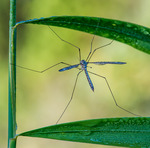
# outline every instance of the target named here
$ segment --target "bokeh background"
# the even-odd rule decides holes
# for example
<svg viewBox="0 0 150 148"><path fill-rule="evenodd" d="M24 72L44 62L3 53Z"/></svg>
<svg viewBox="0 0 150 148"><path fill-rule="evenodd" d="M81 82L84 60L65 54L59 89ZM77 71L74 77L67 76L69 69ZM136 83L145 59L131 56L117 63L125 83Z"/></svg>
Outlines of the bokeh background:
<svg viewBox="0 0 150 148"><path fill-rule="evenodd" d="M17 68L17 122L18 128L17 133L50 125L55 124L56 122L70 98L78 70L74 69L61 73L57 71L64 66L60 65L42 74L32 72L21 68ZM118 65L96 66L91 69L94 72L106 77L109 83L119 105L133 112L143 116L150 116L150 107L150 67L149 65L150 59L149 55L124 44L115 41L111 45L99 50L93 57L91 61L124 61L128 63L125 65ZM148 0L96 0L78 0L74 1L66 0L57 0L53 1L45 0L41 1L33 0L17 0L17 21L19 21L36 18L60 15L71 15L94 16L122 20L150 27L150 18L149 13L150 1ZM37 25L23 25L18 27L17 38L17 64L26 67L38 70L42 70L61 61L72 64L78 63L78 53L75 48L59 40L47 26ZM100 78L90 75L95 87L95 93L91 91L85 76L83 72L79 78L79 79L73 100L59 123L97 118L122 117L133 116L116 107L106 84L104 80ZM8 69L8 32L9 10L9 1L1 0L0 3L0 14L1 18L0 29L0 107L0 147L7 147L7 113ZM105 146L77 143L35 138L18 137L17 148L47 148L52 147L58 148L68 147L73 148L80 147L89 148L112 147L110 146ZM93 36L86 33L55 27L52 28L64 39L72 43L81 48L82 58L85 58L89 52L91 40ZM96 37L94 41L94 46L95 48L108 43L112 41L111 40L99 37Z"/></svg>

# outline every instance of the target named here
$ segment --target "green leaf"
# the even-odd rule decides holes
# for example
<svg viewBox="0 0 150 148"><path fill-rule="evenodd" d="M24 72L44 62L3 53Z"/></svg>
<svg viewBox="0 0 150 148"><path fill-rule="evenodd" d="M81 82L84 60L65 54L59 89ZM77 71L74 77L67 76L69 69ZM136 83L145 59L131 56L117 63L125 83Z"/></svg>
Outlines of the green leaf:
<svg viewBox="0 0 150 148"><path fill-rule="evenodd" d="M150 54L150 29L146 27L131 23L122 21L109 19L103 18L94 17L80 16L55 16L46 18L35 19L24 21L19 22L15 25L17 26L20 24L29 24L27 23L37 24L48 25L62 27L68 28L85 32L98 35L104 37L116 40L117 41L121 41L119 42L125 43L133 47L142 51Z"/></svg>
<svg viewBox="0 0 150 148"><path fill-rule="evenodd" d="M112 145L116 146L133 147L150 147L150 118L148 117L133 117L129 118L125 117L127 118L115 118L97 119L81 121L66 123L51 126L45 127L30 131L19 134L19 136L25 136L36 137L54 139L72 141L76 142L80 142L96 144Z"/></svg>

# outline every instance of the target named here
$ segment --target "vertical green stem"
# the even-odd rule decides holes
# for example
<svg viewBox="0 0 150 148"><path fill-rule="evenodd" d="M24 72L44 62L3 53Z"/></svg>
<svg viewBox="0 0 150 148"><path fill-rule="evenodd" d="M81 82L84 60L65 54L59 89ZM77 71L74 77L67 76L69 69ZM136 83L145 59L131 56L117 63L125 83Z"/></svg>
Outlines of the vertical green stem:
<svg viewBox="0 0 150 148"><path fill-rule="evenodd" d="M10 0L10 14L9 27L9 71L8 78L9 76L8 88L8 122L8 147L11 148L15 148L16 146L16 140L11 138L15 138L16 134L16 100L16 66L15 68L16 60L16 29L13 29L16 23L16 0ZM13 65L10 64L11 63L13 63Z"/></svg>

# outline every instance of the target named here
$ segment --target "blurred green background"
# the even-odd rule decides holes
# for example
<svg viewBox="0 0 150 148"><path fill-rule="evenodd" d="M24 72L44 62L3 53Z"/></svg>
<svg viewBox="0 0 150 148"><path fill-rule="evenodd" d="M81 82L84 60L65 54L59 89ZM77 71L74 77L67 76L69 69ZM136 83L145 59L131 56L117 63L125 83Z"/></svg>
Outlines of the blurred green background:
<svg viewBox="0 0 150 148"><path fill-rule="evenodd" d="M60 65L42 74L40 74L29 71L23 69L17 68L17 122L18 128L17 133L37 128L54 124L56 122L70 98L73 88L74 83L78 70L75 69L61 73L57 71L64 66ZM111 45L101 49L93 56L92 61L124 61L128 63L125 65L118 65L96 66L91 69L94 72L106 77L109 83L119 105L135 113L145 116L150 116L150 107L150 67L148 63L150 62L150 56L133 48L121 43L115 41ZM117 19L134 23L150 27L150 18L149 13L150 1L148 0L96 0L78 0L74 1L64 0L57 0L53 1L45 0L41 1L33 0L17 0L17 21L27 20L28 19L53 16L58 15L72 15L93 16ZM42 70L61 61L72 64L78 63L78 53L75 48L59 40L47 26L37 25L23 25L18 27L17 38L17 64L26 67L38 70ZM116 107L106 84L104 80L100 78L90 75L95 87L95 93L91 91L85 76L84 73L80 75L79 79L73 100L67 110L60 123L79 120L98 118L118 117L133 116ZM0 89L0 147L7 147L7 94L8 72L7 68L8 64L8 32L9 10L9 2L5 0L0 0L0 16L1 16L0 31ZM109 146L105 146L77 143L35 138L19 137L17 143L17 148L32 148L67 147L74 148L79 147L90 148L111 147ZM86 33L55 27L52 28L64 39L76 45L81 48L82 58L85 58L89 52L91 40L93 36ZM96 37L94 41L94 47L98 47L108 43L112 40Z"/></svg>

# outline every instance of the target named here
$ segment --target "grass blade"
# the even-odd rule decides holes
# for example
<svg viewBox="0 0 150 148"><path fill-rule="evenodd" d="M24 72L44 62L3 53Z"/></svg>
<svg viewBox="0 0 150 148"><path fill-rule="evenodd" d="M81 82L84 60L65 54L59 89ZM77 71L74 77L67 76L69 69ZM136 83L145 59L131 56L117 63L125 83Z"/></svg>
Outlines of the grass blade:
<svg viewBox="0 0 150 148"><path fill-rule="evenodd" d="M19 136L25 136L34 137L45 138L62 140L78 142L97 144L110 145L116 146L133 147L150 147L150 118L148 117L133 117L129 118L125 117L127 118L115 118L97 119L81 121L66 123L51 126L45 127L30 131L19 134Z"/></svg>
<svg viewBox="0 0 150 148"><path fill-rule="evenodd" d="M11 148L16 148L16 141L17 140L13 139L16 135L16 126L17 128L16 119L16 66L15 68L16 60L16 29L13 29L16 23L16 0L10 0L10 11L9 28L9 61L8 78L8 147ZM14 63L14 65L9 64L11 63Z"/></svg>
<svg viewBox="0 0 150 148"><path fill-rule="evenodd" d="M150 29L146 27L131 23L117 20L102 18L95 17L79 16L55 16L46 18L35 19L24 21L18 22L16 26L20 24L32 24L49 25L54 26L63 27L76 30L85 32L108 38L113 39L120 42L125 43L133 47L146 53L150 54ZM98 27L96 32L95 29L96 27Z"/></svg>

